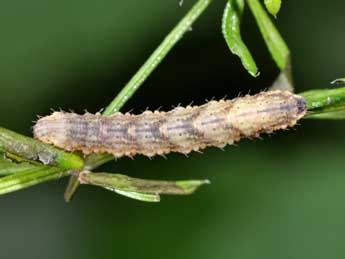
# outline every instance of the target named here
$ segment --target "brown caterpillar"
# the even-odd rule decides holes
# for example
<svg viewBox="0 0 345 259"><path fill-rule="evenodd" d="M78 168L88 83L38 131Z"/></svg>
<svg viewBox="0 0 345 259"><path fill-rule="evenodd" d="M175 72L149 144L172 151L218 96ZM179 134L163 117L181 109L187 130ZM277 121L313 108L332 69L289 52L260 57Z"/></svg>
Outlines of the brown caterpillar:
<svg viewBox="0 0 345 259"><path fill-rule="evenodd" d="M148 111L138 115L117 113L111 116L103 116L99 114L88 114L80 115L72 113L56 112L49 116L39 119L34 127L34 134L35 138L69 151L81 150L84 154L95 153L112 153L115 157L128 156L133 156L137 154L142 154L147 156L162 155L172 152L180 152L186 154L192 151L197 151L208 146L224 147L225 145L234 143L242 138L258 137L262 133L270 133L276 130L294 126L298 120L306 114L306 103L303 97L284 91L278 91L264 92L251 96L240 97L230 100L211 101L201 106L178 107L168 112Z"/></svg>

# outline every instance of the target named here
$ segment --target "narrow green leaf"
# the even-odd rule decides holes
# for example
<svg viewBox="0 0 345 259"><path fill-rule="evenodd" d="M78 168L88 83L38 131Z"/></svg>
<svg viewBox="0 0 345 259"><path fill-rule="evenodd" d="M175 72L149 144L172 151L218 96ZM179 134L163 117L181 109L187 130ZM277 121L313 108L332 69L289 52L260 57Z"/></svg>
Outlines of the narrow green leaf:
<svg viewBox="0 0 345 259"><path fill-rule="evenodd" d="M34 185L48 181L57 179L68 175L69 173L59 168L54 167L42 166L36 166L32 168L18 172L15 174L10 175L0 178L0 195L3 194L16 191Z"/></svg>
<svg viewBox="0 0 345 259"><path fill-rule="evenodd" d="M254 16L267 46L272 56L278 67L282 70L285 68L288 63L289 59L289 50L286 44L281 36L275 26L270 19L267 13L258 0L246 0Z"/></svg>
<svg viewBox="0 0 345 259"><path fill-rule="evenodd" d="M158 201L159 194L186 195L193 193L197 188L204 184L210 183L206 180L173 181L149 180L128 177L128 176L119 174L99 173L94 173L86 171L82 171L78 176L79 182L83 184L89 184L99 186L116 192L132 198L135 197L136 199L141 198L141 200L145 200L147 198L151 201Z"/></svg>
<svg viewBox="0 0 345 259"><path fill-rule="evenodd" d="M141 201L148 202L159 202L160 200L160 196L157 194L152 194L136 192L131 192L105 187L103 187L107 189L115 192L126 197Z"/></svg>
<svg viewBox="0 0 345 259"><path fill-rule="evenodd" d="M276 17L281 7L281 0L265 0L264 2L267 9L274 17Z"/></svg>
<svg viewBox="0 0 345 259"><path fill-rule="evenodd" d="M245 44L242 39L240 27L241 23L241 19L245 3L244 0L228 0L225 7L223 14L222 23L222 32L226 42L231 52L236 55L241 59L242 64L245 68L251 75L255 77L259 75L257 66L250 52Z"/></svg>
<svg viewBox="0 0 345 259"><path fill-rule="evenodd" d="M14 174L19 172L24 171L31 169L35 167L35 165L26 162L20 163L15 163L5 157L5 155L0 153L0 175L7 175Z"/></svg>

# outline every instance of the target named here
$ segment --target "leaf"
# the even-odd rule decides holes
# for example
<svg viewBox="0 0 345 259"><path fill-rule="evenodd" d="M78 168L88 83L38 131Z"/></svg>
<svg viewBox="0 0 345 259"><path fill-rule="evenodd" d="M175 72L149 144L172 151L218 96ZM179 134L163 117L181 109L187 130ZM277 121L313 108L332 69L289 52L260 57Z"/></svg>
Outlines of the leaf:
<svg viewBox="0 0 345 259"><path fill-rule="evenodd" d="M115 189L104 187L107 189L115 192L126 197L142 201L149 202L159 202L160 200L160 196L157 194L152 194L136 192L130 192L117 189Z"/></svg>
<svg viewBox="0 0 345 259"><path fill-rule="evenodd" d="M31 164L26 162L20 163L15 163L5 157L5 155L0 153L0 175L8 175L17 173L23 171L31 169L35 167L35 166Z"/></svg>
<svg viewBox="0 0 345 259"><path fill-rule="evenodd" d="M250 74L255 77L259 75L258 69L254 60L250 52L245 44L242 39L241 34L240 27L241 23L241 19L245 3L244 0L228 0L225 7L223 14L222 23L222 32L226 42L231 52L236 55L241 59L242 64L249 73Z"/></svg>
<svg viewBox="0 0 345 259"><path fill-rule="evenodd" d="M62 171L62 169L54 167L42 166L35 166L32 168L17 172L17 173L0 178L0 194L3 194L19 190L33 185L52 180L54 180L69 174L67 171Z"/></svg>
<svg viewBox="0 0 345 259"><path fill-rule="evenodd" d="M265 42L274 60L278 67L282 70L286 67L289 61L289 50L286 44L281 36L275 26L270 19L267 13L258 0L246 0L255 18Z"/></svg>
<svg viewBox="0 0 345 259"><path fill-rule="evenodd" d="M79 173L78 177L80 184L89 184L99 186L118 193L128 197L145 201L159 201L159 194L188 195L192 193L199 187L204 184L209 183L207 180L198 180L176 181L145 180L145 179L134 178L119 174L99 173L93 173L88 171L84 171Z"/></svg>
<svg viewBox="0 0 345 259"><path fill-rule="evenodd" d="M281 7L281 0L265 0L264 2L267 9L274 17L276 17Z"/></svg>

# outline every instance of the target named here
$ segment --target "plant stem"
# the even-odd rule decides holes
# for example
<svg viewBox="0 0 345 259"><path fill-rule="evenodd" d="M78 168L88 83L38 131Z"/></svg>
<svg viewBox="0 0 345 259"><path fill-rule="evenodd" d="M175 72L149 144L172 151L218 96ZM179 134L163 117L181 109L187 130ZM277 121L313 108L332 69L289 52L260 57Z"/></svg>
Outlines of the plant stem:
<svg viewBox="0 0 345 259"><path fill-rule="evenodd" d="M69 153L56 148L51 145L40 142L28 137L19 134L4 128L0 128L0 150L2 150L6 153L12 153L22 158L30 160L38 160L44 164L51 165L59 167L63 169L79 169L83 168L84 164L83 159L73 153Z"/></svg>
<svg viewBox="0 0 345 259"><path fill-rule="evenodd" d="M343 119L345 115L345 87L334 89L324 89L312 90L304 92L300 94L306 99L308 113L305 118L335 119Z"/></svg>
<svg viewBox="0 0 345 259"><path fill-rule="evenodd" d="M285 68L289 61L289 50L285 42L281 36L279 32L273 23L265 10L261 4L259 0L246 0L255 18L260 30L266 44L270 52L278 67L282 70Z"/></svg>
<svg viewBox="0 0 345 259"><path fill-rule="evenodd" d="M174 46L191 27L194 22L202 13L208 6L212 0L199 0L168 35L142 66L115 98L105 110L103 114L106 115L110 115L118 111L132 96L138 89L142 84L148 77L167 55Z"/></svg>

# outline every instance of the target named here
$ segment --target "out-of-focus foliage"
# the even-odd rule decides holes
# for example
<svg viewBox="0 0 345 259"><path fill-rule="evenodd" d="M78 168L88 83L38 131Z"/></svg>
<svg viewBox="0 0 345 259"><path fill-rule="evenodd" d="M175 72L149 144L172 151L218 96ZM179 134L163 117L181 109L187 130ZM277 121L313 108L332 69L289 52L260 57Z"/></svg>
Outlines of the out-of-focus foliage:
<svg viewBox="0 0 345 259"><path fill-rule="evenodd" d="M275 17L276 17L279 12L279 11L281 7L281 0L264 0L265 5L268 11Z"/></svg>
<svg viewBox="0 0 345 259"><path fill-rule="evenodd" d="M262 6L259 0L246 0L255 18L261 33L270 52L272 56L278 67L282 70L288 65L289 59L289 50L284 40L277 29L272 22L266 11Z"/></svg>

